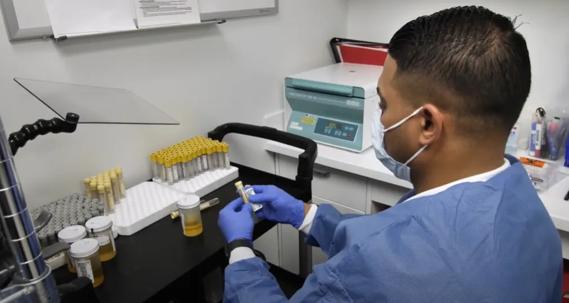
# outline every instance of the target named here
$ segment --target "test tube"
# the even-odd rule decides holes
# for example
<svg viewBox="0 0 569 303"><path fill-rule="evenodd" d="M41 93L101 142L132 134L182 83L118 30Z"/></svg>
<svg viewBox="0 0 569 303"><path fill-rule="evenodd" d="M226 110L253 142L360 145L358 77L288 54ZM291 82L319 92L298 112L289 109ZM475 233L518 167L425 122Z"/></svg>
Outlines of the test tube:
<svg viewBox="0 0 569 303"><path fill-rule="evenodd" d="M193 173L191 165L192 164L191 160L191 155L189 151L187 151L187 154L185 160L185 164L184 162L186 173L187 173L186 178L188 179L192 177L193 177Z"/></svg>
<svg viewBox="0 0 569 303"><path fill-rule="evenodd" d="M84 187L85 196L90 199L91 197L90 183L90 179L89 178L85 178L83 181Z"/></svg>
<svg viewBox="0 0 569 303"><path fill-rule="evenodd" d="M120 202L121 197L120 192L120 186L117 175L116 174L114 171L111 171L110 176L111 185L112 193L115 204L121 203Z"/></svg>
<svg viewBox="0 0 569 303"><path fill-rule="evenodd" d="M242 181L238 181L234 184L236 188L238 193L244 202L245 203L249 203L249 198L251 195L255 195L254 189L251 186L247 185L246 187L243 186ZM255 212L262 208L263 207L261 204L255 203L251 203L252 209Z"/></svg>
<svg viewBox="0 0 569 303"><path fill-rule="evenodd" d="M108 202L107 201L107 196L105 193L105 188L103 184L100 183L99 182L97 187L99 200L102 201L102 202L104 206L104 214L107 215L111 213L112 211Z"/></svg>
<svg viewBox="0 0 569 303"><path fill-rule="evenodd" d="M152 176L153 180L160 180L158 168L157 157L156 153L152 153L150 156L151 166L152 172Z"/></svg>
<svg viewBox="0 0 569 303"><path fill-rule="evenodd" d="M224 161L225 166L227 169L230 165L229 156L229 145L227 143L223 143Z"/></svg>
<svg viewBox="0 0 569 303"><path fill-rule="evenodd" d="M207 152L207 156L209 169L211 170L215 169L214 156L213 158L214 151L213 146L210 145L206 147Z"/></svg>
<svg viewBox="0 0 569 303"><path fill-rule="evenodd" d="M109 207L111 211L113 211L115 207L115 202L114 198L110 181L104 183L105 192L107 196L107 202L109 203Z"/></svg>
<svg viewBox="0 0 569 303"><path fill-rule="evenodd" d="M238 181L234 183L238 193L242 199L244 203L249 203L249 195L245 192L244 187L242 181Z"/></svg>
<svg viewBox="0 0 569 303"><path fill-rule="evenodd" d="M177 158L178 166L178 180L183 180L185 177L184 161L183 153L180 149L178 152Z"/></svg>
<svg viewBox="0 0 569 303"><path fill-rule="evenodd" d="M98 198L97 184L96 180L97 179L93 177L90 181L90 186L91 198L94 199Z"/></svg>
<svg viewBox="0 0 569 303"><path fill-rule="evenodd" d="M196 161L197 173L200 174L204 170L200 152L199 148L196 147L195 154L196 152Z"/></svg>
<svg viewBox="0 0 569 303"><path fill-rule="evenodd" d="M165 168L164 154L161 152L158 157L159 165L159 167L160 181L165 182L167 181L166 166Z"/></svg>
<svg viewBox="0 0 569 303"><path fill-rule="evenodd" d="M177 160L175 156L173 156L172 163L173 183L177 182L179 180L178 171L178 165Z"/></svg>
<svg viewBox="0 0 569 303"><path fill-rule="evenodd" d="M165 164L167 179L168 184L172 184L174 179L173 176L173 171L171 162L170 162L168 158Z"/></svg>
<svg viewBox="0 0 569 303"><path fill-rule="evenodd" d="M224 158L223 147L221 143L220 142L216 142L218 143L216 147L217 147L217 157L218 167L220 168L224 168L225 166L225 162Z"/></svg>
<svg viewBox="0 0 569 303"><path fill-rule="evenodd" d="M115 168L115 172L117 176L119 184L120 194L121 198L125 198L126 196L126 190L124 182L123 173L122 169L120 168Z"/></svg>
<svg viewBox="0 0 569 303"><path fill-rule="evenodd" d="M201 149L200 147L201 153L201 157L200 157L202 161L202 165L203 171L207 171L209 168L207 160L207 151L206 147L202 145Z"/></svg>

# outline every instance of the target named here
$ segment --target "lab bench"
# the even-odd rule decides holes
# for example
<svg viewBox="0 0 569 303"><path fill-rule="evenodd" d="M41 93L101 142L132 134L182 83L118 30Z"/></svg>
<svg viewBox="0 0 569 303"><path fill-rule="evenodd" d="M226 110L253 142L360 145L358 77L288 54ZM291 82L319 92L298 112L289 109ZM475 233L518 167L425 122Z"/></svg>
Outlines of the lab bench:
<svg viewBox="0 0 569 303"><path fill-rule="evenodd" d="M182 234L179 220L174 221L170 217L166 217L136 233L130 236L119 236L116 240L117 254L115 258L103 264L104 283L94 290L100 302L129 302L162 301L167 298L172 287L178 287L180 281L194 281L199 282L204 274L220 266L223 268L226 263L226 258L224 252L224 238L217 224L219 210L225 205L237 197L233 183L230 182L202 198L207 200L216 197L220 199L220 204L202 212L202 217L204 229L200 236L189 238ZM295 195L301 195L302 191L294 181L236 164L239 168L239 179L246 184L275 184L285 189ZM255 240L270 229L276 224L266 221L256 222L254 233ZM67 281L75 277L67 271L66 266L55 270L55 276L59 283ZM183 285L187 289L188 301L195 298L197 289L191 285Z"/></svg>
<svg viewBox="0 0 569 303"><path fill-rule="evenodd" d="M324 145L318 143L318 154L315 161L313 187L313 203L327 203L333 206L343 213L368 214L374 213L395 205L401 196L413 187L410 183L397 178L376 159L373 148L369 148L361 153L352 152ZM569 260L569 202L562 199L569 189L569 176L563 180L539 195L559 232L562 241L563 257ZM291 227L284 226L275 226L264 237L276 233L274 237L278 239L279 259L273 263L292 272L298 273L295 242L298 236ZM276 174L287 178L294 177L296 158L302 150L274 142L265 142L265 150L274 154ZM312 255L313 266L326 260L326 256L317 248L313 248Z"/></svg>

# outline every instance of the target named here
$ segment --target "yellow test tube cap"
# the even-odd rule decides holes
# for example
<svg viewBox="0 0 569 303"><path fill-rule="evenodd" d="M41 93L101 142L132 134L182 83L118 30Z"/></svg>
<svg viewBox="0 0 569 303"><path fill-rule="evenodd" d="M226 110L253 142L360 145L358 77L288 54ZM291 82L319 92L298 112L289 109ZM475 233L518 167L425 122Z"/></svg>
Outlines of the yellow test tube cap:
<svg viewBox="0 0 569 303"><path fill-rule="evenodd" d="M234 183L235 187L238 189L239 189L243 188L243 185L242 181L238 181Z"/></svg>

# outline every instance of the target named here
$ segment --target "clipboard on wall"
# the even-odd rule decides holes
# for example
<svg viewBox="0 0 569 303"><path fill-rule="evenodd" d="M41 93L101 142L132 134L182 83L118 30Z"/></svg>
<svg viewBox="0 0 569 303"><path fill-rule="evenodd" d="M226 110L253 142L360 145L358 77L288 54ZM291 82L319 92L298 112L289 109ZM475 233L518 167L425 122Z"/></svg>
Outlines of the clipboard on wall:
<svg viewBox="0 0 569 303"><path fill-rule="evenodd" d="M387 56L389 44L385 43L376 42L335 37L330 40L330 45L336 64L341 62L384 66L383 65Z"/></svg>

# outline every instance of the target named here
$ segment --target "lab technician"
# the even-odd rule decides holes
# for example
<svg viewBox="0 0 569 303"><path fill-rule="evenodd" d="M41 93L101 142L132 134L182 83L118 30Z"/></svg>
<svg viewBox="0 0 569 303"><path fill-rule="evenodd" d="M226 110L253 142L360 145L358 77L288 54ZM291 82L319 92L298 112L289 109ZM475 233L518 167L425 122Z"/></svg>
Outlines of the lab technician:
<svg viewBox="0 0 569 303"><path fill-rule="evenodd" d="M482 7L456 7L418 18L405 24L391 39L389 53L377 89L381 98L373 132L374 148L378 159L398 177L412 181L414 189L403 197L397 205L380 213L360 216L342 215L330 205L307 205L274 186L254 186L257 195L251 197L251 202L264 204L264 208L257 213L257 217L292 225L308 235L308 244L319 246L329 257L329 261L315 267L300 290L289 299L294 302L561 302L562 255L559 236L521 164L514 158L504 154L508 133L518 117L530 90L531 72L526 42L509 19ZM254 224L250 205L237 198L220 212L219 225L231 249L230 262L225 271L225 302L283 302L288 301L265 263L249 249Z"/></svg>

